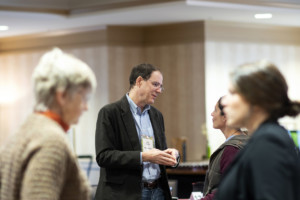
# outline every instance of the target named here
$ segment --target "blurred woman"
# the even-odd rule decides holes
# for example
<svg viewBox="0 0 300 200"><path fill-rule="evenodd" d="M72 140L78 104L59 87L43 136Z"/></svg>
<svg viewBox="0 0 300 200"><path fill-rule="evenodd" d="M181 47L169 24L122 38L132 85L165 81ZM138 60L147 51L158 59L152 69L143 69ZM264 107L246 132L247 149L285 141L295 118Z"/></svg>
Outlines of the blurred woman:
<svg viewBox="0 0 300 200"><path fill-rule="evenodd" d="M202 200L209 200L213 199L213 198L223 174L233 159L238 151L244 146L248 138L246 134L238 129L231 128L226 125L227 118L223 111L223 107L221 103L222 97L221 97L216 104L214 110L211 114L213 123L213 127L216 129L220 129L224 135L226 139L226 141L211 155L209 164L205 179L204 187L203 192L204 198L203 196Z"/></svg>
<svg viewBox="0 0 300 200"><path fill-rule="evenodd" d="M90 199L90 193L89 184L84 174L80 169L75 155L72 151L66 138L66 132L71 124L76 124L83 112L87 110L87 102L92 91L96 86L96 82L95 75L86 64L72 56L64 53L60 50L56 48L42 57L32 76L33 80L34 92L36 101L34 113L29 116L16 134L12 136L0 152L0 199L7 200L33 200L37 199L50 200L61 200L72 199L85 200Z"/></svg>
<svg viewBox="0 0 300 200"><path fill-rule="evenodd" d="M234 71L231 75L231 83L229 89L229 95L222 101L227 119L227 125L235 128L246 127L251 137L248 143L235 159L229 171L225 175L220 185L216 195L218 200L238 199L265 200L300 200L300 163L296 148L286 129L278 124L278 119L284 116L297 116L300 112L300 103L290 100L288 96L288 87L283 76L277 68L272 64L265 62L259 62L242 66Z"/></svg>

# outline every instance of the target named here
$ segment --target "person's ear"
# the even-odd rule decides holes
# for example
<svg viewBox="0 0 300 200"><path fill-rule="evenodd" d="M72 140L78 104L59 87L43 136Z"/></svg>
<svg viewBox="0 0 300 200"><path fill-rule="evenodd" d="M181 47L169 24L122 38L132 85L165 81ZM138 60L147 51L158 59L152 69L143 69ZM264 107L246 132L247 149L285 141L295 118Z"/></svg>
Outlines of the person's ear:
<svg viewBox="0 0 300 200"><path fill-rule="evenodd" d="M57 92L56 90L55 97L56 101L58 105L62 106L66 104L66 96L65 92L58 90Z"/></svg>
<svg viewBox="0 0 300 200"><path fill-rule="evenodd" d="M227 119L225 115L220 116L222 117L222 121L225 122L227 121Z"/></svg>
<svg viewBox="0 0 300 200"><path fill-rule="evenodd" d="M140 87L143 80L144 80L140 75L136 80L136 84L139 88Z"/></svg>

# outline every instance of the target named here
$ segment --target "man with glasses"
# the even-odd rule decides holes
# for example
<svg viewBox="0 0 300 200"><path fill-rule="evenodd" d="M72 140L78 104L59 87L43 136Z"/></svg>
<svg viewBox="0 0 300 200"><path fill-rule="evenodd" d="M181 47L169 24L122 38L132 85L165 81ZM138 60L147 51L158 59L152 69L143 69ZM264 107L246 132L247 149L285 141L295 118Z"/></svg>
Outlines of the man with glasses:
<svg viewBox="0 0 300 200"><path fill-rule="evenodd" d="M129 79L130 85L130 90L122 99L114 103L104 106L99 112L96 129L96 158L97 162L100 167L100 178L95 197L95 200L109 200L114 199L137 200L170 200L171 198L165 167L168 166L176 167L179 162L178 150L167 148L166 142L163 117L160 111L151 106L157 97L163 90L163 77L161 72L151 64L140 64L132 69Z"/></svg>

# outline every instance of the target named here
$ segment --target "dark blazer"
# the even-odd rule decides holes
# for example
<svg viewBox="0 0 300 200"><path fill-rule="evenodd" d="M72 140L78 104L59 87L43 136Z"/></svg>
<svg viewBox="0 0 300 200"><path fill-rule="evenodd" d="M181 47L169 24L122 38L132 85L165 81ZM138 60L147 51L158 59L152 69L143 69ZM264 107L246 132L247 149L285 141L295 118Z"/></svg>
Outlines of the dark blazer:
<svg viewBox="0 0 300 200"><path fill-rule="evenodd" d="M294 145L286 130L276 122L267 121L261 125L253 134L247 145L239 153L227 172L226 172L215 196L217 200L283 200L300 200L300 160Z"/></svg>
<svg viewBox="0 0 300 200"><path fill-rule="evenodd" d="M95 196L95 200L111 200L116 199L137 200L141 200L142 182L142 166L140 163L140 157L141 147L135 125L133 116L130 109L128 101L125 94L122 99L114 103L104 106L100 111L98 115L96 130L96 160L100 168L100 177L99 182ZM149 113L155 137L155 147L162 150L167 149L164 126L163 116L158 110L151 106ZM164 190L166 199L167 200L171 199L171 196L167 180L165 166L160 166L161 174L160 183L160 187Z"/></svg>

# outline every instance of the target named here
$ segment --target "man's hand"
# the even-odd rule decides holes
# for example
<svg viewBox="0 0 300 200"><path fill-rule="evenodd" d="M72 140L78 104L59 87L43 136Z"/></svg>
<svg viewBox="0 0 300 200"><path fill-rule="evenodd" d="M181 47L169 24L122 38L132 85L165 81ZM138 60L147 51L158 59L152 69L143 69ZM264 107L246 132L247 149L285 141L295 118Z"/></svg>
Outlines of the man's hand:
<svg viewBox="0 0 300 200"><path fill-rule="evenodd" d="M173 148L169 148L163 151L171 155L176 159L178 159L176 158L180 155L179 154L178 150L177 150Z"/></svg>
<svg viewBox="0 0 300 200"><path fill-rule="evenodd" d="M163 151L171 155L175 158L176 162L174 166L173 164L172 167L178 167L176 166L180 163L176 163L179 162L180 158L179 160L179 154L178 150L177 150L173 148L169 148Z"/></svg>
<svg viewBox="0 0 300 200"><path fill-rule="evenodd" d="M176 162L176 157L173 156L172 153L168 153L170 152L168 149L164 151L157 149L154 148L150 150L145 152L142 152L142 161L145 162L149 162L157 164L169 166L173 166L176 165L177 161Z"/></svg>

